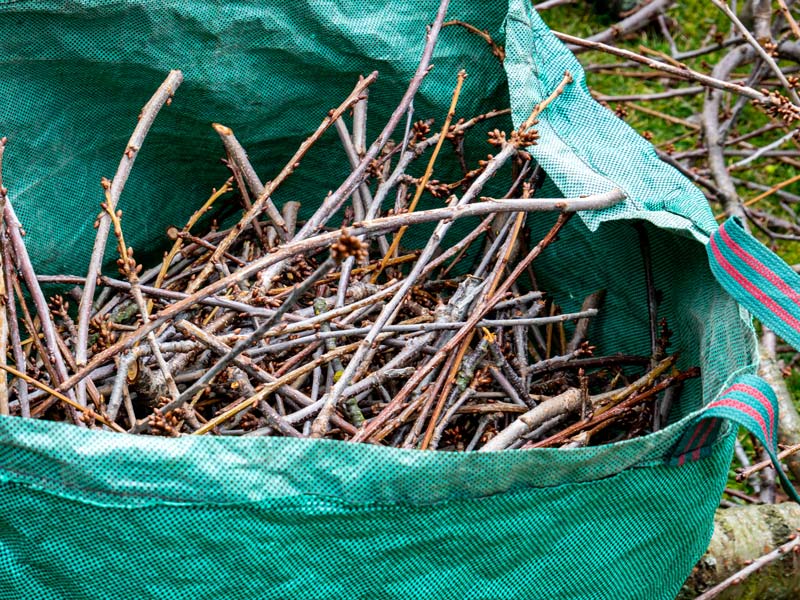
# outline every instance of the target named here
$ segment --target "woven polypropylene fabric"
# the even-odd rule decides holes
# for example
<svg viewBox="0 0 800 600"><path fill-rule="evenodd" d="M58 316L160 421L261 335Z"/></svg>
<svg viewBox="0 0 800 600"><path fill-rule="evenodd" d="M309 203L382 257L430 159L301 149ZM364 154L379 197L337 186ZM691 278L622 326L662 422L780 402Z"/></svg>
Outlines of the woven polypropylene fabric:
<svg viewBox="0 0 800 600"><path fill-rule="evenodd" d="M711 536L712 520L729 462L733 435L720 439L711 457L675 469L652 457L664 455L680 439L681 429L674 426L641 442L566 452L555 450L485 454L428 453L309 440L200 438L153 439L85 431L68 425L0 418L0 598L22 598L147 598L482 599L555 598L672 599Z"/></svg>
<svg viewBox="0 0 800 600"><path fill-rule="evenodd" d="M456 27L444 29L434 57L435 66L415 103L417 115L443 117L460 67L470 72L457 112L469 116L511 103L516 124L570 72L576 81L539 117L540 143L531 150L550 175L546 195L579 195L621 187L629 197L622 206L573 219L558 240L533 264L541 283L566 310L578 307L586 294L606 287L608 301L593 327L599 345L630 353L649 352L644 274L633 219L648 221L656 282L683 366L701 366L702 379L687 384L670 427L650 436L598 448L474 454L423 453L309 440L127 437L40 422L0 418L0 598L609 598L672 599L710 538L713 513L726 478L735 430L724 425L706 457L674 467L666 462L701 407L715 399L739 373L753 372L754 340L747 316L712 278L703 245L715 225L702 196L672 169L658 161L648 143L588 96L580 66L523 0L506 3L453 1L448 15L488 29L508 50L504 68L488 52L483 41ZM209 122L221 121L235 129L265 179L271 176L332 105L344 98L359 75L377 67L382 75L370 95L370 132L375 133L399 98L420 54L424 29L438 2L253 2L169 1L156 3L83 0L66 2L0 2L0 98L16 98L13 107L2 102L1 121L10 140L5 178L27 229L32 256L43 271L84 270L103 175L112 175L138 110L169 68L182 68L187 79L146 141L121 201L124 225L135 245L150 243L170 222L180 223L227 174L208 167L222 152ZM278 201L302 197L307 209L346 173L335 136L326 136L279 193ZM534 238L549 225L553 215L534 215L529 219Z"/></svg>

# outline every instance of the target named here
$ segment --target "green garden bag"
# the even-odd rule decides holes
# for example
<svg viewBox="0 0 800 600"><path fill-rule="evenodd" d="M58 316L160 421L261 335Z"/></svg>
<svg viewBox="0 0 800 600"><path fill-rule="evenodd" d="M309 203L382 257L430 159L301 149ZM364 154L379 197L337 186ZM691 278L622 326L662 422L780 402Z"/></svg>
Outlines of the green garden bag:
<svg viewBox="0 0 800 600"><path fill-rule="evenodd" d="M682 366L700 365L703 377L687 383L668 427L645 437L601 447L457 454L412 451L323 440L203 437L163 438L128 436L21 418L0 418L0 599L446 599L672 599L707 546L740 424L754 432L774 457L778 408L771 389L754 375L757 357L749 310L794 346L800 348L800 285L796 275L733 220L718 228L701 193L659 159L650 144L590 98L579 63L552 34L526 0L452 1L447 15L486 29L507 48L503 66L487 50L484 41L456 26L443 29L433 59L435 66L414 102L417 116L443 118L458 68L469 71L458 113L471 115L511 104L514 118L498 126L519 125L570 71L575 81L542 113L532 154L550 176L542 195L576 196L623 188L628 199L620 205L574 218L556 243L537 262L542 284L567 311L577 307L586 293L606 287L608 300L595 334L620 353L646 353L649 347L644 280L634 221L647 224L657 285ZM145 249L194 211L205 192L228 177L223 166L208 168L222 153L212 120L232 126L264 178L269 178L362 72L381 71L370 97L370 123L383 123L405 89L422 49L425 26L436 12L437 0L389 1L171 0L0 1L0 129L9 139L3 177L28 235L29 250L41 273L84 273L93 238L92 225L102 198L99 177L112 175L139 109L170 68L183 69L186 83L155 122L120 201L134 246ZM339 143L329 135L280 191L280 199L321 197L348 167L325 158Z"/></svg>

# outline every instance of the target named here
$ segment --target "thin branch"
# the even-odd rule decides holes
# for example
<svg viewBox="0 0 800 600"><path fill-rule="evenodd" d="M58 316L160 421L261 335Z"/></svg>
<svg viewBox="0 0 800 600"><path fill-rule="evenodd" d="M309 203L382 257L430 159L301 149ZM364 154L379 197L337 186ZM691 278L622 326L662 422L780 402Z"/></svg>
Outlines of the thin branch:
<svg viewBox="0 0 800 600"><path fill-rule="evenodd" d="M720 126L719 115L723 95L721 90L715 89L709 93L704 102L702 114L703 131L706 142L709 169L715 182L718 193L718 197L727 215L743 216L739 197L727 168L724 156L725 135ZM752 52L747 46L739 46L728 53L713 67L712 74L723 79L728 77L733 70L750 59Z"/></svg>
<svg viewBox="0 0 800 600"><path fill-rule="evenodd" d="M769 152L778 148L798 135L798 129L794 129L777 140L759 148L748 157L728 166L728 170L731 171L747 165L768 153Z"/></svg>
<svg viewBox="0 0 800 600"><path fill-rule="evenodd" d="M575 3L578 1L576 0L544 0L546 1L534 4L534 8L538 11L548 10L548 9L563 5Z"/></svg>
<svg viewBox="0 0 800 600"><path fill-rule="evenodd" d="M254 316L268 317L275 313L273 309L263 308L217 296L212 296L201 299L200 304L228 309ZM182 292L139 284L139 289L144 295L167 300L179 300L187 298L189 294ZM41 283L67 284L84 285L87 278L78 276L64 275L38 275L37 280ZM131 283L106 276L102 276L98 278L102 285L108 288L130 291Z"/></svg>
<svg viewBox="0 0 800 600"><path fill-rule="evenodd" d="M182 83L184 77L180 71L173 69L140 113L138 122L127 144L108 193L108 200L111 210L115 210L136 158L149 131L158 113L163 106L170 103L175 91ZM111 223L106 214L101 214L98 221L96 237L88 268L86 281L78 310L78 337L75 350L75 357L79 368L86 364L88 349L88 334L89 324L96 285L96 277L100 275ZM81 405L86 405L85 390L84 385L78 385L78 400Z"/></svg>
<svg viewBox="0 0 800 600"><path fill-rule="evenodd" d="M742 481L749 478L755 473L769 467L773 466L771 459L767 459L738 471L736 477L737 481ZM783 449L777 455L778 461L794 455L800 452L800 444L796 444Z"/></svg>
<svg viewBox="0 0 800 600"><path fill-rule="evenodd" d="M425 170L417 185L414 196L407 210L410 214L414 211L433 172L434 165L449 129L466 75L466 71L462 70L458 72L457 81L446 117L441 130L439 139L429 159ZM376 282L386 265L387 261L391 259L399 246L400 242L408 227L404 226L394 235L391 245L381 261L380 265L372 277L372 282Z"/></svg>
<svg viewBox="0 0 800 600"><path fill-rule="evenodd" d="M755 38L728 5L720 0L712 0L712 3L720 9L731 21L750 45L761 58L770 68L787 91L795 105L800 105L800 97L789 82L775 60L762 46ZM769 15L769 3L767 3L767 18Z"/></svg>
<svg viewBox="0 0 800 600"><path fill-rule="evenodd" d="M706 88L702 86L691 86L693 87L678 88L662 92L612 96L596 93L592 94L595 99L602 102L620 102L643 101L652 101L684 96L689 96L698 94L703 92Z"/></svg>
<svg viewBox="0 0 800 600"><path fill-rule="evenodd" d="M232 348L226 344L222 339L200 328L185 320L180 320L175 328L196 339L205 346L222 356L229 354ZM240 355L232 363L250 376L266 384L273 384L277 382L277 377L265 371L245 355ZM300 405L309 408L315 403L301 392L286 384L280 385L274 390ZM333 421L334 425L343 431L350 434L355 433L355 428L347 422L335 416ZM285 419L280 415L276 416L267 410L267 418L273 418L277 429L281 426L277 419ZM285 418L287 423L297 422L290 419L291 415Z"/></svg>
<svg viewBox="0 0 800 600"><path fill-rule="evenodd" d="M423 269L430 260L452 224L452 221L440 220L430 236L417 261L402 282L402 287L386 305L374 322L371 330L364 339L328 396L326 405L322 409L312 425L312 437L322 437L328 430L330 419L336 408L345 387L360 373L364 373L368 367L374 354L374 344L385 325L390 324L397 312L401 303L420 276ZM468 208L470 202L480 191L485 183L517 151L516 144L505 142L502 150L488 162L484 170L460 199L454 201L454 208ZM411 213L406 216L412 219L417 213Z"/></svg>
<svg viewBox="0 0 800 600"><path fill-rule="evenodd" d="M260 197L264 192L264 186L251 164L245 150L230 128L218 123L213 123L212 127L219 135L229 158L240 171L248 188L256 197ZM281 214L269 196L263 201L263 209L272 221L279 235L284 242L288 239L286 224ZM255 218L253 222L257 230L261 226ZM248 213L253 207L247 207ZM263 236L258 232L259 238Z"/></svg>
<svg viewBox="0 0 800 600"><path fill-rule="evenodd" d="M616 23L607 29L588 38L588 41L597 42L611 42L624 36L639 30L646 26L655 18L666 10L675 0L653 0L629 16Z"/></svg>
<svg viewBox="0 0 800 600"><path fill-rule="evenodd" d="M120 433L126 433L123 429L100 414L89 408L80 405L72 399L66 396L58 391L14 368L0 363L0 369L9 373L16 377L24 380L28 383L54 397L66 404L76 411L83 413L88 417L99 421L105 425Z"/></svg>
<svg viewBox="0 0 800 600"><path fill-rule="evenodd" d="M369 166L386 144L402 118L406 115L416 93L430 69L430 62L449 4L449 0L441 0L434 22L427 32L426 41L417 69L404 95L379 135L367 150L359 164L338 188L325 199L320 207L309 219L295 236L296 241L305 239L319 232L322 227L341 207L344 202L363 179ZM274 266L264 271L261 276L263 287L268 288L273 278L280 273L285 263L277 262ZM370 216L376 214L380 207L377 195Z"/></svg>
<svg viewBox="0 0 800 600"><path fill-rule="evenodd" d="M560 82L548 96L534 107L531 113L526 120L520 127L520 131L525 132L529 130L536 122L538 117L544 109L548 106L557 98L562 94L567 85L571 84L574 81L572 75L567 71L565 71Z"/></svg>
<svg viewBox="0 0 800 600"><path fill-rule="evenodd" d="M279 321L282 316L292 307L299 298L309 290L334 266L336 261L332 258L328 258L310 275L297 285L289 296L273 314L262 322L250 335L236 343L229 353L224 356L200 378L180 394L177 402L186 402L202 390L237 357L261 339L268 330Z"/></svg>
<svg viewBox="0 0 800 600"><path fill-rule="evenodd" d="M474 326L495 304L501 300L514 282L529 265L554 241L558 234L571 217L571 213L562 213L546 235L528 254L525 258L520 261L504 283L483 305L481 309L475 309L466 325L455 334L447 343L443 345L431 359L415 373L381 413L367 423L351 441L364 441L385 424L398 410L409 396L434 369L462 343L464 338L472 332Z"/></svg>
<svg viewBox="0 0 800 600"><path fill-rule="evenodd" d="M470 24L460 20L453 20L443 23L442 27L454 26L458 26L462 27L471 33L483 39L489 46L493 55L502 63L505 59L505 51L503 47L495 42L487 30L481 30Z"/></svg>
<svg viewBox="0 0 800 600"><path fill-rule="evenodd" d="M782 14L786 20L790 27L794 36L800 41L800 27L794 17L790 11L788 6L785 0L777 0L779 8Z"/></svg>
<svg viewBox="0 0 800 600"><path fill-rule="evenodd" d="M21 275L30 294L39 316L42 330L45 340L47 355L42 357L53 365L57 381L63 385L68 378L67 369L57 343L57 334L48 305L47 301L39 285L21 233L22 228L7 194L5 186L0 187L0 193L5 199L3 216L5 220L7 231L17 268ZM68 393L72 398L72 391Z"/></svg>
<svg viewBox="0 0 800 600"><path fill-rule="evenodd" d="M106 201L102 206L109 216L117 241L121 270L126 276L131 284L130 292L139 311L143 322L147 322L149 318L149 308L139 287L138 271L141 269L141 265L137 265L133 257L133 248L126 246L121 224L121 210L113 210L110 205L110 181L106 188ZM177 386L166 362L163 357L154 333L150 332L147 336L147 339L162 375L168 391L173 400L177 398L179 394Z"/></svg>
<svg viewBox="0 0 800 600"><path fill-rule="evenodd" d="M674 75L681 79L696 81L708 87L729 91L754 100L766 106L782 106L779 100L750 87L715 78L690 69L684 69L648 58L631 51L588 40L559 32L554 32L557 38L565 42L629 59L658 71ZM798 115L798 107L794 106L792 110Z"/></svg>
<svg viewBox="0 0 800 600"><path fill-rule="evenodd" d="M8 314L9 331L12 345L12 352L17 370L26 371L26 357L22 348L18 316L16 309L16 303L13 291L15 276L13 269L13 260L5 227L0 227L0 251L2 255L3 271L0 275L4 280L7 297L6 307ZM31 416L27 382L22 379L17 379L17 393L22 417L27 418Z"/></svg>

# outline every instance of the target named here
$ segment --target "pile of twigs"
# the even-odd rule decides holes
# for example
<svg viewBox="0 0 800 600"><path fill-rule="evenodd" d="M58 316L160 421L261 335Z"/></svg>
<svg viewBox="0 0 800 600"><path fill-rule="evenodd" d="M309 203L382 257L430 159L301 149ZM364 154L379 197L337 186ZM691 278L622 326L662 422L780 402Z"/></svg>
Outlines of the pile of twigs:
<svg viewBox="0 0 800 600"><path fill-rule="evenodd" d="M623 200L621 192L566 199L535 198L542 175L524 149L535 143L537 114L571 82L570 76L513 132L490 131L491 154L453 184L430 179L443 142L465 136L475 124L508 112L500 111L452 122L464 74L459 74L449 113L439 133L432 133L429 122L411 121L409 105L424 75L444 13L439 11L414 80L379 137L368 149L364 141L368 91L376 74L362 78L340 106L332 110L279 174L264 186L230 128L216 124L232 175L183 226L167 230L172 245L161 263L144 272L124 238L124 216L116 206L137 153L153 120L181 83L181 72L172 72L143 110L114 179L103 181L105 195L88 276L36 276L6 189L2 188L4 223L1 234L5 304L0 366L14 378L0 392L0 409L7 414L72 421L80 426L159 435L206 434L330 438L423 449L490 450L538 446L581 446L637 436L663 426L680 383L698 370L676 371L665 324L659 333L645 231L640 230L647 277L652 355L599 354L586 338L602 306L604 291L588 296L581 311L565 315L536 283L531 263L552 243L576 211L605 208ZM336 127L352 166L352 174L303 222L296 202L277 208L270 197L329 127ZM194 232L202 217L236 190L245 209L238 223L224 229L215 222L203 236ZM534 244L521 235L531 212L555 212L549 232ZM512 176L503 199L480 197L486 183L510 164ZM109 235L117 238L119 280L99 271ZM402 246L405 230L422 223L436 224L422 249ZM78 306L75 312L64 297L45 298L40 283L70 285ZM444 236L465 217L479 217L480 223L449 247ZM423 193L438 199L438 208L416 210ZM386 145L404 116L407 123L402 141ZM411 177L407 168L419 160L427 165L422 177ZM475 260L464 259L473 245L482 247ZM389 193L396 197L393 208L384 210ZM343 118L352 109L352 134ZM23 283L35 310L29 313ZM14 366L6 363L8 341Z"/></svg>

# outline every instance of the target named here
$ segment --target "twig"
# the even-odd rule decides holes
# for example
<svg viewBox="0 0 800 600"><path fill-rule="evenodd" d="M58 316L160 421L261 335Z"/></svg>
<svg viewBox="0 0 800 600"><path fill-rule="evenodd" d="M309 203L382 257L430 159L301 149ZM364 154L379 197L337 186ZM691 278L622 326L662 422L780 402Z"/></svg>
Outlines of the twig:
<svg viewBox="0 0 800 600"><path fill-rule="evenodd" d="M474 326L495 303L500 300L523 271L549 244L553 242L559 232L569 219L572 213L562 213L551 229L517 266L505 282L494 295L484 305L482 310L476 310L466 325L427 362L403 387L388 406L377 416L369 421L351 441L364 441L374 432L381 427L396 413L398 408L416 388L428 374L442 362L447 355L455 349L472 330Z"/></svg>
<svg viewBox="0 0 800 600"><path fill-rule="evenodd" d="M314 286L320 278L326 274L337 262L332 258L328 258L315 271L294 289L290 295L272 315L266 319L248 336L235 344L231 351L223 357L201 377L197 381L182 392L178 398L178 402L186 402L203 389L215 376L221 372L236 358L247 349L262 338L265 333L288 311L303 294Z"/></svg>
<svg viewBox="0 0 800 600"><path fill-rule="evenodd" d="M694 122L679 118L657 110L652 109L629 102L626 106L636 111L650 116L654 116L664 121L682 126L692 130L700 130L701 126Z"/></svg>
<svg viewBox="0 0 800 600"><path fill-rule="evenodd" d="M367 119L367 110L368 104L369 88L366 88L361 98L353 107L353 123L352 142L358 155L363 156L366 151Z"/></svg>
<svg viewBox="0 0 800 600"><path fill-rule="evenodd" d="M476 35L483 39L489 46L493 55L502 63L505 59L505 51L503 47L495 42L487 30L481 30L470 24L460 20L450 20L442 24L443 27L454 26L458 26L462 27L471 33Z"/></svg>
<svg viewBox="0 0 800 600"><path fill-rule="evenodd" d="M786 2L786 0L777 0L779 8L782 14L786 20L790 27L794 36L800 41L800 27L797 22L792 15Z"/></svg>
<svg viewBox="0 0 800 600"><path fill-rule="evenodd" d="M240 220L220 242L204 268L190 284L187 288L187 292L192 293L199 289L214 269L214 263L221 259L223 255L238 237L241 232L262 212L276 189L294 172L307 152L333 123L338 119L353 105L358 101L363 90L374 82L377 78L377 72L373 72L367 77L360 80L346 99L335 109L329 112L315 131L301 144L296 152L274 179L267 184L248 211L242 216Z"/></svg>
<svg viewBox="0 0 800 600"><path fill-rule="evenodd" d="M9 332L12 345L12 351L17 369L24 372L26 368L26 358L21 343L18 316L16 310L16 303L13 292L15 276L13 272L11 252L5 227L0 227L0 250L2 257L3 271L0 275L4 280L4 285L7 295L6 309L8 313ZM31 416L27 382L22 379L17 379L17 393L22 417L27 418Z"/></svg>
<svg viewBox="0 0 800 600"><path fill-rule="evenodd" d="M369 166L386 144L402 118L407 112L420 85L429 71L430 60L449 5L449 0L441 0L436 17L426 36L426 42L416 71L400 102L393 112L380 134L367 150L359 164L338 188L326 198L318 209L295 236L294 240L301 241L317 233L332 215L337 211L363 178ZM261 276L262 283L268 288L273 278L280 273L285 263L277 262L268 269L264 270ZM370 210L379 211L379 199L377 193L373 203L378 205Z"/></svg>
<svg viewBox="0 0 800 600"><path fill-rule="evenodd" d="M670 31L664 12L662 12L658 15L657 19L662 36L666 39L670 47L670 53L674 59L679 52L676 43Z"/></svg>
<svg viewBox="0 0 800 600"><path fill-rule="evenodd" d="M124 389L127 385L127 380L130 368L137 359L133 352L129 352L118 357L116 365L117 370L112 389L106 408L106 413L110 421L115 421L120 407L123 401ZM132 421L129 425L134 425Z"/></svg>
<svg viewBox="0 0 800 600"><path fill-rule="evenodd" d="M223 356L230 353L231 347L225 344L219 337L212 335L188 321L182 320L175 324L177 329L193 337L216 353ZM267 384L275 384L278 378L263 370L245 355L240 355L232 363L255 379ZM284 395L305 408L311 408L314 404L313 398L309 398L297 390L286 384L277 384L276 392ZM355 428L344 420L334 416L333 424L338 428L349 434L355 433ZM291 415L285 418L287 423L297 422ZM270 413L273 419L284 418Z"/></svg>
<svg viewBox="0 0 800 600"><path fill-rule="evenodd" d="M76 402L63 394L41 382L14 368L0 363L0 369L9 373L18 378L22 379L52 396L63 402L75 410L84 414L89 418L98 420L103 424L120 433L126 433L123 429L100 414L89 408L80 405Z"/></svg>
<svg viewBox="0 0 800 600"><path fill-rule="evenodd" d="M450 407L437 424L433 432L429 443L426 448L420 448L433 450L437 449L440 440L445 429L462 405L475 395L475 390L472 386L464 390Z"/></svg>
<svg viewBox="0 0 800 600"><path fill-rule="evenodd" d="M571 4L576 2L578 0L546 0L536 4L534 4L534 8L538 11L546 10L555 7L567 4Z"/></svg>
<svg viewBox="0 0 800 600"><path fill-rule="evenodd" d="M21 226L11 203L8 198L6 189L4 185L0 189L0 194L5 198L3 215L17 268L20 272L38 313L47 351L45 359L53 365L57 381L63 385L68 378L66 367L57 343L57 333L50 312L47 301L39 285L21 233ZM66 394L72 398L73 394L71 391Z"/></svg>
<svg viewBox="0 0 800 600"><path fill-rule="evenodd" d="M248 188L259 199L264 192L264 186L251 164L246 152L230 128L218 123L213 123L212 127L219 135L228 156L240 171ZM281 214L269 196L263 202L263 209L272 221L279 236L285 242L288 238L286 224ZM256 218L253 222L259 238L263 237L258 229L260 226ZM253 207L247 207L248 213Z"/></svg>
<svg viewBox="0 0 800 600"><path fill-rule="evenodd" d="M565 413L573 413L579 411L582 404L582 398L580 390L576 388L571 388L557 396L548 399L521 416L501 432L486 443L478 452L486 452L502 450L533 429L546 422Z"/></svg>
<svg viewBox="0 0 800 600"><path fill-rule="evenodd" d="M499 319L485 319L478 322L475 327L486 327L531 326L544 325L574 320L587 320L596 315L598 311L589 309L574 313L567 313L546 317L542 317ZM274 342L257 352L261 353L276 353L297 346L323 340L344 337L359 336L369 333L371 326L355 328L326 331L322 329L318 332L284 342ZM386 325L382 328L382 332L402 333L415 334L425 332L457 330L467 325L467 321L450 321L444 322ZM275 333L287 333L275 329ZM310 324L306 329L314 327ZM321 323L318 319L314 324ZM293 331L299 331L296 327Z"/></svg>
<svg viewBox="0 0 800 600"><path fill-rule="evenodd" d="M735 456L743 468L746 469L752 466L750 459L741 442L738 438L735 441L734 450ZM748 475L747 477L748 483L756 494L760 493L760 478L756 475ZM739 480L738 475L737 476L737 480Z"/></svg>
<svg viewBox="0 0 800 600"><path fill-rule="evenodd" d="M270 266L300 254L320 249L331 244L342 234L338 231L319 234L310 238L291 242L252 262L228 276L217 280L201 289L174 303L152 316L151 321L142 325L139 329L95 355L82 370L70 377L60 385L58 389L68 389L84 378L92 371L119 353L131 347L149 333L159 327L169 319L203 299L258 273ZM607 207L618 203L626 197L619 189L605 193L576 199L530 199L489 201L473 204L391 216L354 224L347 232L354 236L391 231L404 224L413 224L472 216L480 216L497 212L513 212L539 210L560 210L567 214L590 205L594 210L600 205Z"/></svg>
<svg viewBox="0 0 800 600"><path fill-rule="evenodd" d="M736 477L737 481L742 481L751 477L755 473L773 465L771 459L767 459L748 467L738 471ZM800 444L796 444L788 447L777 454L778 461L800 452Z"/></svg>
<svg viewBox="0 0 800 600"><path fill-rule="evenodd" d="M689 96L704 92L706 88L702 86L692 86L694 87L678 88L662 92L637 94L619 95L613 96L595 93L593 96L596 100L603 102L622 102L651 101L667 99L684 96Z"/></svg>
<svg viewBox="0 0 800 600"><path fill-rule="evenodd" d="M212 193L200 209L194 212L181 231L183 233L189 233L192 228L199 220L202 216L208 212L216 201L225 194L232 189L229 179L217 190L212 190ZM154 287L161 287L173 261L183 246L183 238L176 236L172 247L165 257L155 280ZM149 306L150 310L153 307Z"/></svg>
<svg viewBox="0 0 800 600"><path fill-rule="evenodd" d="M184 77L180 71L172 70L140 113L138 122L127 144L108 193L107 201L111 210L115 210L119 199L140 149L158 113L163 106L170 103L175 91L182 83ZM85 365L87 360L89 323L96 285L96 278L100 274L111 224L106 215L102 213L98 220L97 231L83 292L78 311L78 337L75 350L75 357L79 368ZM85 386L78 383L78 402L82 405L86 405Z"/></svg>
<svg viewBox="0 0 800 600"><path fill-rule="evenodd" d="M434 165L444 141L451 122L454 115L458 100L466 75L466 71L462 70L458 73L456 86L452 95L451 102L437 143L431 155L423 175L418 182L414 196L406 211L409 213L413 213L432 174ZM385 267L388 260L392 258L398 247L402 238L409 227L405 226L400 228L394 236L391 244L387 252L384 256L379 267L374 274L371 281L375 283Z"/></svg>
<svg viewBox="0 0 800 600"><path fill-rule="evenodd" d="M644 275L648 312L648 317L650 344L650 353L653 361L657 361L659 352L658 337L658 299L654 279L650 242L646 226L640 222L635 222L635 227L638 235Z"/></svg>
<svg viewBox="0 0 800 600"><path fill-rule="evenodd" d="M778 148L798 135L798 129L794 129L777 140L759 148L748 157L728 166L728 170L731 171L747 165L761 157L770 151Z"/></svg>
<svg viewBox="0 0 800 600"><path fill-rule="evenodd" d="M641 8L629 16L616 23L611 27L603 31L588 38L589 41L596 42L610 42L630 33L637 31L642 28L647 26L649 22L667 9L675 0L652 0Z"/></svg>
<svg viewBox="0 0 800 600"><path fill-rule="evenodd" d="M422 271L433 255L453 222L440 220L411 270L405 277L399 290L386 305L374 322L371 329L346 367L344 372L329 394L327 403L320 412L312 426L312 436L321 437L328 431L330 417L335 410L343 390L358 373L363 373L368 367L374 354L374 343L385 325L389 324L394 317L401 303L420 276ZM488 162L484 170L460 199L454 202L453 208L468 208L470 202L479 192L487 180L513 155L517 152L517 146L512 143L504 142L504 146L498 155ZM412 213L405 216L410 219L421 213Z"/></svg>
<svg viewBox="0 0 800 600"><path fill-rule="evenodd" d="M111 209L110 196L111 182L104 182L106 191L106 202L102 204L102 208L108 213L118 244L120 270L125 274L131 285L130 292L137 306L143 322L147 322L149 318L149 312L147 304L139 287L138 271L141 269L141 265L137 265L133 257L133 248L126 246L120 220L123 211ZM178 389L171 372L161 352L154 333L151 332L147 335L147 339L162 375L168 391L174 401L179 395Z"/></svg>
<svg viewBox="0 0 800 600"><path fill-rule="evenodd" d="M591 319L587 317L582 317L577 321L573 335L566 349L567 353L573 353L577 351L586 338ZM591 294L586 297L581 307L581 312L587 312L594 311L594 315L602 305L606 295L606 290L599 290Z"/></svg>
<svg viewBox="0 0 800 600"><path fill-rule="evenodd" d="M0 276L0 365L7 365L7 348L9 333L9 313L8 304L14 302L13 294L7 289L4 276ZM8 379L4 372L0 378L0 415L9 415ZM4 245L0 248L0 274L5 272L4 249L6 238L4 221L0 218L0 239ZM6 141L4 137L0 142L0 188L3 188L2 173L2 157ZM6 199L6 192L0 190L0 215L4 214L4 207Z"/></svg>
<svg viewBox="0 0 800 600"><path fill-rule="evenodd" d="M287 228L288 234L292 240L293 239L296 231L297 219L300 207L300 203L295 201L287 201L282 207L282 212Z"/></svg>
<svg viewBox="0 0 800 600"><path fill-rule="evenodd" d="M217 296L210 296L198 301L200 304L232 310L254 316L268 317L274 314L274 310L259 307ZM140 284L138 287L143 294L157 298L172 300L179 300L187 298L189 294L177 291L157 288ZM41 283L70 284L83 285L87 279L82 277L67 275L38 275L37 280ZM98 280L108 288L130 291L131 283L102 275Z"/></svg>
<svg viewBox="0 0 800 600"><path fill-rule="evenodd" d="M771 187L755 197L750 199L743 203L744 208L750 206L786 187L800 180L800 173L786 180ZM723 218L725 216L723 215L717 217L717 219Z"/></svg>
<svg viewBox="0 0 800 600"><path fill-rule="evenodd" d="M592 210L601 210L619 203L624 197L618 189L607 193L570 199L559 199L555 200L518 198L498 199L483 196L481 200L485 202L497 202L496 209L503 207L503 210L497 210L494 212L513 212L505 209L512 206L518 206L520 212L560 211L566 213L571 213ZM475 214L484 214L483 210L477 211L473 208L465 207L461 210L475 211ZM531 210L533 206L537 207Z"/></svg>
<svg viewBox="0 0 800 600"><path fill-rule="evenodd" d="M723 150L725 135L720 126L719 115L722 98L722 93L717 89L708 94L704 102L702 114L703 130L707 148L709 169L717 187L719 200L722 204L725 213L730 216L742 216L740 201L725 162ZM721 59L711 71L716 77L727 78L734 69L750 58L750 47L742 46L732 50Z"/></svg>
<svg viewBox="0 0 800 600"><path fill-rule="evenodd" d="M653 69L671 74L686 80L693 80L712 88L733 92L756 101L767 106L780 106L779 100L749 87L715 78L690 69L683 69L642 56L631 51L584 39L559 32L553 32L559 39L565 42L623 57L645 65Z"/></svg>
<svg viewBox="0 0 800 600"><path fill-rule="evenodd" d="M527 132L536 122L539 115L557 98L562 94L567 85L573 83L573 76L567 71L565 71L560 82L548 96L534 107L531 113L523 124L519 128L521 132Z"/></svg>
<svg viewBox="0 0 800 600"><path fill-rule="evenodd" d="M491 412L484 415L479 422L475 432L472 438L466 447L464 452L470 452L474 450L479 442L489 424L495 422L498 418L500 414L499 412Z"/></svg>

